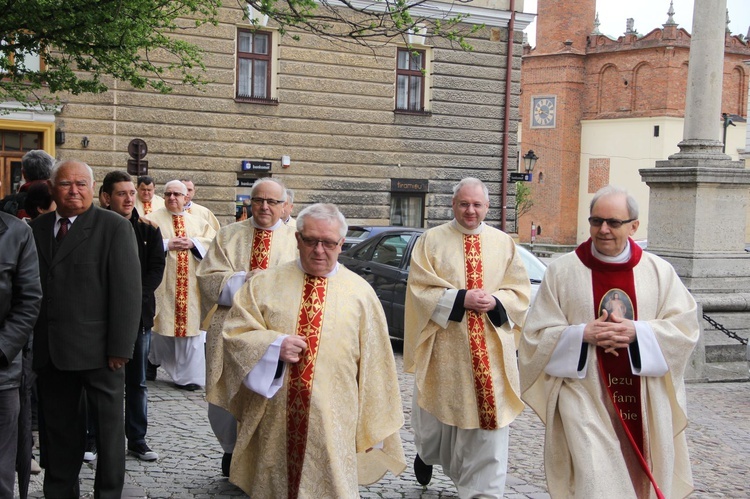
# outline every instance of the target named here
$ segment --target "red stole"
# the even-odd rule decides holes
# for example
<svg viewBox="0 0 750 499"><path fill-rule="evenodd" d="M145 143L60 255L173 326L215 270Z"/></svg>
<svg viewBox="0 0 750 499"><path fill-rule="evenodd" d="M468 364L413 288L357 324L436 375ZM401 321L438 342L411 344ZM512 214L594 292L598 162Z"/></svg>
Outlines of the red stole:
<svg viewBox="0 0 750 499"><path fill-rule="evenodd" d="M600 376L619 420L631 446L645 474L651 482L659 499L663 496L651 472L644 453L643 428L643 417L640 376L632 374L628 348L617 349L618 356L607 353L600 347L596 347L597 357ZM630 238L631 257L629 261L616 264L603 262L594 257L591 250L593 240L589 239L576 248L576 254L584 265L591 270L591 275L595 313L598 318L606 308L610 316L613 311L626 319L637 320L638 314L633 268L639 263L642 256L642 249Z"/></svg>
<svg viewBox="0 0 750 499"><path fill-rule="evenodd" d="M290 373L287 400L287 459L288 499L298 498L307 440L311 397L312 393L315 363L322 329L328 278L305 274L301 304L296 331L297 335L307 340L308 347L301 355L300 362L290 365Z"/></svg>
<svg viewBox="0 0 750 499"><path fill-rule="evenodd" d="M498 428L493 382L487 350L485 335L485 324L483 315L471 310L466 310L467 324L473 371L478 412L481 429L493 430ZM464 234L464 253L467 290L483 288L483 269L481 240L479 234L470 235Z"/></svg>
<svg viewBox="0 0 750 499"><path fill-rule="evenodd" d="M144 214L150 214L152 210L152 207L151 202L145 202L143 203L144 207Z"/></svg>
<svg viewBox="0 0 750 499"><path fill-rule="evenodd" d="M174 337L187 337L188 310L188 295L189 273L189 250L182 250L177 252L175 302ZM172 215L173 227L175 233L175 237L187 237L185 227L184 216Z"/></svg>
<svg viewBox="0 0 750 499"><path fill-rule="evenodd" d="M270 254L273 231L264 229L255 228L252 245L250 267L250 271L258 269L264 270L268 268L270 260Z"/></svg>

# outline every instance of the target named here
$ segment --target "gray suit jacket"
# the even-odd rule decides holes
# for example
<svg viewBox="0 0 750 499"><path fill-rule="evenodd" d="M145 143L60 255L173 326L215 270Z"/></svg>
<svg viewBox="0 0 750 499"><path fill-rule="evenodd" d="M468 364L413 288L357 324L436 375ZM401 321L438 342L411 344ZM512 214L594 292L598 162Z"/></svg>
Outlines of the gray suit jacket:
<svg viewBox="0 0 750 499"><path fill-rule="evenodd" d="M141 304L141 275L136 238L130 222L118 214L92 206L76 218L62 242L58 245L53 236L55 212L40 216L31 223L38 253L43 296L42 308L34 332L34 369L41 369L51 362L60 370L85 370L107 367L108 357L131 358L140 320Z"/></svg>

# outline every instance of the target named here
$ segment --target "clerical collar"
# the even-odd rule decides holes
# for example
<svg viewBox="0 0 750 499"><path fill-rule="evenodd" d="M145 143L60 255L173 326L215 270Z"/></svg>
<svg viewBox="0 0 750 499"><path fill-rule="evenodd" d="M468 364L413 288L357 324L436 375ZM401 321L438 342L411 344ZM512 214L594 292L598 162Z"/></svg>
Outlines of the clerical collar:
<svg viewBox="0 0 750 499"><path fill-rule="evenodd" d="M185 211L186 210L192 207L193 204L191 200L190 202L187 203L184 207Z"/></svg>
<svg viewBox="0 0 750 499"><path fill-rule="evenodd" d="M273 231L277 229L283 225L283 223L280 218L273 226L269 227L262 227L256 223L253 217L252 218L251 216L250 221L253 227L260 230L268 230Z"/></svg>
<svg viewBox="0 0 750 499"><path fill-rule="evenodd" d="M332 271L321 277L332 277L337 274L337 273L339 269L339 264L337 261ZM306 274L306 272L302 266L300 258L297 258L296 262L298 267L302 272Z"/></svg>
<svg viewBox="0 0 750 499"><path fill-rule="evenodd" d="M168 210L167 210L170 215L179 216L184 216L186 213L186 211L182 210L184 211L177 213L172 212Z"/></svg>
<svg viewBox="0 0 750 499"><path fill-rule="evenodd" d="M472 230L468 229L463 226L454 218L451 222L453 228L457 230L463 234L470 235L480 234L482 232L485 225L482 221L477 228Z"/></svg>
<svg viewBox="0 0 750 499"><path fill-rule="evenodd" d="M597 259L603 262L615 264L628 262L630 259L632 254L631 249L629 242L625 246L624 250L619 254L615 256L608 256L598 252L592 240L591 247L591 251L593 256Z"/></svg>

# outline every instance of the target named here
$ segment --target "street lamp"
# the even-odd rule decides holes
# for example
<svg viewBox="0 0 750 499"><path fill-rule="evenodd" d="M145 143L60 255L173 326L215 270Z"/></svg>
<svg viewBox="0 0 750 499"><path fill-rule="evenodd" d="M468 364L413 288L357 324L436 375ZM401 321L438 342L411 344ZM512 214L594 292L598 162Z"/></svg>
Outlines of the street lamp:
<svg viewBox="0 0 750 499"><path fill-rule="evenodd" d="M526 155L522 157L524 161L525 168L528 173L531 173L533 170L537 160L540 159L536 155L533 150L529 150Z"/></svg>

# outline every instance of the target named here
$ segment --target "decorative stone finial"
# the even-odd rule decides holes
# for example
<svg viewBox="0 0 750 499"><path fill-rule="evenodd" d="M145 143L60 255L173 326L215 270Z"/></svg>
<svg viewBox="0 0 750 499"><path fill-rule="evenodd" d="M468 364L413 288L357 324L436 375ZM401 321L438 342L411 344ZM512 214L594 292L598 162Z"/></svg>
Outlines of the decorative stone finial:
<svg viewBox="0 0 750 499"><path fill-rule="evenodd" d="M600 23L598 11L596 13L595 20L593 25L594 29L591 34L594 35L601 35L600 29L599 28L601 23Z"/></svg>
<svg viewBox="0 0 750 499"><path fill-rule="evenodd" d="M636 34L636 32L634 29L634 18L628 18L626 21L626 29L625 33L626 35L631 34Z"/></svg>
<svg viewBox="0 0 750 499"><path fill-rule="evenodd" d="M726 32L727 34L731 34L731 32L729 28L730 21L729 14L729 10L727 7L726 12Z"/></svg>
<svg viewBox="0 0 750 499"><path fill-rule="evenodd" d="M673 6L673 0L670 0L670 5L669 9L667 13L668 14L668 18L667 22L662 26L675 26L678 24L674 21L674 17L675 12Z"/></svg>

